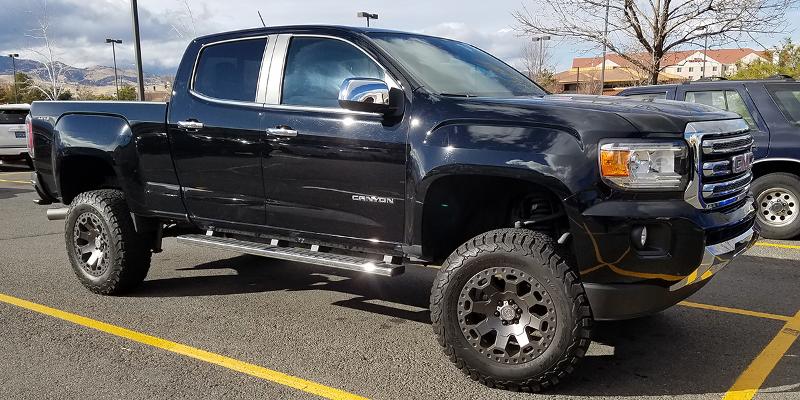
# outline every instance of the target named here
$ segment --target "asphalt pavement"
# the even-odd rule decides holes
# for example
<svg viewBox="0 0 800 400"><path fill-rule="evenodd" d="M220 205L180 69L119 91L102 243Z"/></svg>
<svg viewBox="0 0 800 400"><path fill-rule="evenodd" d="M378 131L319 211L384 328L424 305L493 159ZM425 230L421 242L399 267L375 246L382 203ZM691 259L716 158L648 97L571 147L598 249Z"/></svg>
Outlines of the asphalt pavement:
<svg viewBox="0 0 800 400"><path fill-rule="evenodd" d="M573 378L552 390L536 395L489 389L463 376L442 354L429 324L428 297L436 269L410 266L404 275L392 278L365 275L176 244L174 239L165 240L163 253L155 254L148 278L138 290L126 296L108 297L91 294L78 283L64 254L63 221L47 221L42 207L35 205L26 170L0 167L0 397L8 399L172 399L177 398L272 399L337 398L412 399L577 399L612 398L785 399L800 398L800 291L800 243L764 241L715 276L709 284L686 303L650 317L629 321L597 324L590 352Z"/></svg>

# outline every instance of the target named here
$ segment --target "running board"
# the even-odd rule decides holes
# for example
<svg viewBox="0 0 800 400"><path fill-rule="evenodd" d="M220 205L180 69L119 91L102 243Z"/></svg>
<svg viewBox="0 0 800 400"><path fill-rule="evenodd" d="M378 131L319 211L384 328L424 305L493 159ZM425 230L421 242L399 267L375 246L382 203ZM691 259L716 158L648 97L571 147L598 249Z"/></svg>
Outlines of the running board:
<svg viewBox="0 0 800 400"><path fill-rule="evenodd" d="M395 276L404 273L404 266L354 256L326 253L298 247L280 247L275 245L199 234L189 234L176 237L178 242L193 245L221 249L270 258L301 262L317 265L379 275L386 276Z"/></svg>

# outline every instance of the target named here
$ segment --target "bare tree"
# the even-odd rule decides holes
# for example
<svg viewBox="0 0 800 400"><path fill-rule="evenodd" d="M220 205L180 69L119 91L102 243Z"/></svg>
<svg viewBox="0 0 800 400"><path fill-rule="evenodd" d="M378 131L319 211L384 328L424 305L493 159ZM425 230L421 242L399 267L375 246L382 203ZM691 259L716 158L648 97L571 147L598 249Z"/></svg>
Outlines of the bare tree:
<svg viewBox="0 0 800 400"><path fill-rule="evenodd" d="M734 42L745 36L782 33L786 28L787 10L795 8L800 0L537 0L535 11L524 6L514 13L522 32L529 35L551 35L572 37L584 42L599 46L606 42L608 48L648 73L650 83L657 83L658 75L663 68L662 59L667 52L677 50L684 45L701 43L706 36L712 44L719 46ZM622 49L633 44L641 47L646 57L633 56ZM609 10L609 33L607 41L603 35L606 6Z"/></svg>
<svg viewBox="0 0 800 400"><path fill-rule="evenodd" d="M524 71L529 78L535 81L537 81L543 73L549 71L549 65L551 64L552 56L547 46L544 46L539 43L532 42L525 45L522 52L522 59Z"/></svg>
<svg viewBox="0 0 800 400"><path fill-rule="evenodd" d="M34 54L36 61L43 65L45 72L45 76L40 79L33 79L31 83L31 90L35 90L42 93L49 100L58 100L61 95L67 90L66 85L66 74L70 67L62 62L56 60L59 54L58 48L55 42L49 35L49 21L47 9L47 1L43 0L37 22L37 26L33 29L26 36L36 41L38 45L29 48L28 51Z"/></svg>
<svg viewBox="0 0 800 400"><path fill-rule="evenodd" d="M173 31L175 31L178 36L182 38L187 35L191 35L191 37L197 37L196 25L196 21L194 13L190 4L190 0L176 0L180 5L180 9L170 13L174 22L171 25Z"/></svg>

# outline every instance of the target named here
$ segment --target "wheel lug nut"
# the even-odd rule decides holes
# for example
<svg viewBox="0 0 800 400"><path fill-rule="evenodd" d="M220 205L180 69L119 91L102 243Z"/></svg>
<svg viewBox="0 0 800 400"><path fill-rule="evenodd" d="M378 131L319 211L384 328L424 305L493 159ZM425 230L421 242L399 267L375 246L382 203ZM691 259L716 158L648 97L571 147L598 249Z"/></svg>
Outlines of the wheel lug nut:
<svg viewBox="0 0 800 400"><path fill-rule="evenodd" d="M502 321L502 325L508 325L508 322L504 320Z"/></svg>
<svg viewBox="0 0 800 400"><path fill-rule="evenodd" d="M514 301L512 300L508 300L509 304L513 305L514 303Z"/></svg>
<svg viewBox="0 0 800 400"><path fill-rule="evenodd" d="M493 314L498 317L500 316L500 312L498 311L497 311Z"/></svg>
<svg viewBox="0 0 800 400"><path fill-rule="evenodd" d="M516 314L521 315L522 311L521 309L517 309L516 312Z"/></svg>

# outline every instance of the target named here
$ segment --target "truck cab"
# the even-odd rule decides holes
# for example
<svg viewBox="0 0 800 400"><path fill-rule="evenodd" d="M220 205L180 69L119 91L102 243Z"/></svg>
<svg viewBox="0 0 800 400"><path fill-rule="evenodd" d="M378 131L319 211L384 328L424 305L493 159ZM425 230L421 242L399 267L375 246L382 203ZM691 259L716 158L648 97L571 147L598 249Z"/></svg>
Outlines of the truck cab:
<svg viewBox="0 0 800 400"><path fill-rule="evenodd" d="M753 169L754 181L752 187L759 208L758 221L763 237L775 239L790 239L800 235L800 184L800 146L797 139L800 134L800 83L789 77L777 76L769 79L759 80L732 80L720 79L689 82L682 84L648 86L625 89L618 94L630 98L650 100L675 100L708 105L738 113L747 123L754 141L752 150L755 160Z"/></svg>

